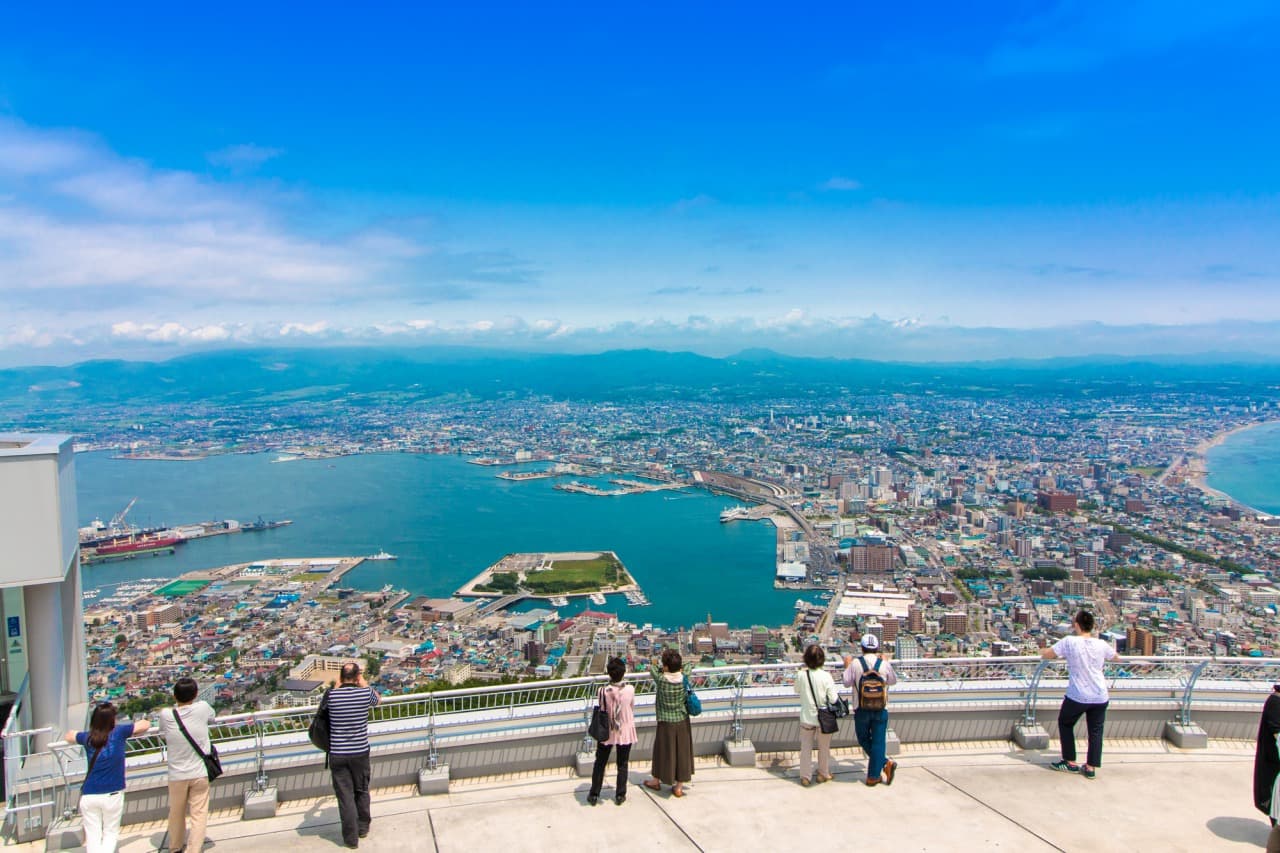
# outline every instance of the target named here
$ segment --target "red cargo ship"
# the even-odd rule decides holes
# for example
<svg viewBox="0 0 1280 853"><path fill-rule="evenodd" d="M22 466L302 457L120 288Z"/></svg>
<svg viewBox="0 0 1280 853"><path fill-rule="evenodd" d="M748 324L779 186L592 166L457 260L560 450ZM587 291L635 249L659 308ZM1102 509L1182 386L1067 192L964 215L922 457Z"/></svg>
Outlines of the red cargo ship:
<svg viewBox="0 0 1280 853"><path fill-rule="evenodd" d="M96 556L104 557L165 548L172 548L183 541L180 537L169 535L159 536L137 535L132 535L125 537L117 538L105 543L95 546L92 550Z"/></svg>

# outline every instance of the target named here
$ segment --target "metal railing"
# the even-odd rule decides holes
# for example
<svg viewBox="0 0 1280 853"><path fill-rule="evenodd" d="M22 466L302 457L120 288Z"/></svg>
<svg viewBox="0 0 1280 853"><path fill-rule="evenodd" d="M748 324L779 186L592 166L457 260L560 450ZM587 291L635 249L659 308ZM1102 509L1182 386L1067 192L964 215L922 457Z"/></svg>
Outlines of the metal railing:
<svg viewBox="0 0 1280 853"><path fill-rule="evenodd" d="M384 697L371 713L370 738L373 751L422 750L425 768L434 770L451 747L513 737L584 732L604 677L585 677ZM1005 707L1025 724L1035 724L1038 707L1061 696L1067 684L1064 663L1032 657L893 660L898 682L890 691L894 711L991 711ZM1163 657L1132 658L1110 662L1105 670L1115 708L1158 700L1171 704L1171 722L1190 723L1194 700L1232 703L1256 713L1256 703L1280 677L1280 659ZM271 768L315 763L321 758L306 736L316 705L225 716L214 721L210 732L229 774L252 774L256 789L265 789ZM694 669L689 677L704 706L699 725L723 725L726 739L741 740L749 720L798 714L799 702L793 683L799 666L790 663ZM35 763L30 739L51 729L13 730L18 703L3 734L9 811L33 810L42 806L68 807L66 797L49 792L67 788L64 779L83 777L83 755ZM158 733L129 740L127 759L131 787L159 784L165 774L166 747ZM654 685L648 673L629 673L626 680L636 689L636 721L642 724L654 718ZM73 750L51 749L48 754L69 753Z"/></svg>

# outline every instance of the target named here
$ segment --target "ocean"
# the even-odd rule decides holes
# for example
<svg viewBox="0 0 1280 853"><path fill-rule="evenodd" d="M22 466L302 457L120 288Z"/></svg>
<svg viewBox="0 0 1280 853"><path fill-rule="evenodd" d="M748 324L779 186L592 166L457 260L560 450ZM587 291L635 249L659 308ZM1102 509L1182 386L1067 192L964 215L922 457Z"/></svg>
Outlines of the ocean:
<svg viewBox="0 0 1280 853"><path fill-rule="evenodd" d="M129 521L142 525L179 525L211 520L293 519L290 526L267 531L219 536L187 542L172 555L85 566L82 578L86 591L142 578L174 577L184 572L268 558L370 555L384 549L400 557L397 561L366 562L345 576L344 585L372 591L388 584L422 595L447 596L506 553L528 551L615 550L653 604L632 609L622 596L610 596L606 609L630 621L670 627L688 626L710 615L735 627L790 624L797 593L774 590L775 530L768 522L719 523L719 511L738 502L697 489L602 497L555 491L555 478L514 483L495 477L503 468L472 465L457 456L380 454L276 463L277 454L231 455L182 462L113 459L107 452L77 454L78 510L82 526L97 518L106 521L137 496ZM592 605L576 598L561 612L567 615ZM609 481L578 478L607 487Z"/></svg>
<svg viewBox="0 0 1280 853"><path fill-rule="evenodd" d="M1229 495L1237 501L1269 514L1280 514L1280 422L1273 422L1245 430L1232 436L1208 452L1208 485Z"/></svg>

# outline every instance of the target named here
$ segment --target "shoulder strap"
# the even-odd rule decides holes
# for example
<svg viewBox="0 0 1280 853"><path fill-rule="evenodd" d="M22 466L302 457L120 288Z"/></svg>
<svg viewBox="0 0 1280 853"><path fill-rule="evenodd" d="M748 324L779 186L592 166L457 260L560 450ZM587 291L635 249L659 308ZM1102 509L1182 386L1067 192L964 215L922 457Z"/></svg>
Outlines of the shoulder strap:
<svg viewBox="0 0 1280 853"><path fill-rule="evenodd" d="M98 757L101 753L102 749L106 747L105 743L104 746L95 750L89 759L84 780L86 782L88 781ZM86 732L86 741L85 745L87 751L89 747L88 736Z"/></svg>
<svg viewBox="0 0 1280 853"><path fill-rule="evenodd" d="M880 666L882 661L881 657L877 656L876 661L872 669L876 672L879 673Z"/></svg>
<svg viewBox="0 0 1280 853"><path fill-rule="evenodd" d="M813 698L815 709L818 705L818 700L814 686L812 682L812 671L806 666L806 674L812 698Z"/></svg>
<svg viewBox="0 0 1280 853"><path fill-rule="evenodd" d="M178 727L190 745L193 751L205 761L208 757L198 745L185 726L178 711L178 707L174 706L172 710L175 721Z"/></svg>

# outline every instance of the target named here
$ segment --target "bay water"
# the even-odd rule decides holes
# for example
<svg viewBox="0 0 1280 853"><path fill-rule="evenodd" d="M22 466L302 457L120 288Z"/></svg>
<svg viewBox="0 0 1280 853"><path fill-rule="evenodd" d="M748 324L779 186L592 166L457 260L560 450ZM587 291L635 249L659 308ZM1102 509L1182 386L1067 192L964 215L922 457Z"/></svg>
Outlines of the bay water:
<svg viewBox="0 0 1280 853"><path fill-rule="evenodd" d="M344 577L343 585L371 591L390 584L417 594L444 597L509 552L614 550L645 591L652 606L631 608L622 596L609 596L607 610L635 623L687 628L707 615L736 627L790 624L797 593L774 590L775 530L769 522L719 522L719 511L738 502L697 489L603 497L555 491L556 478L514 482L495 477L503 468L472 465L457 456L382 454L277 462L277 454L226 455L191 461L124 460L103 451L76 455L80 524L109 519L135 497L139 498L128 519L139 525L180 525L212 520L292 519L292 525L267 531L218 536L186 542L172 555L85 566L83 584L87 591L143 578L173 577L188 571L278 557L365 556L384 550L399 556L396 561L365 562ZM592 605L575 598L561 611L565 616ZM611 489L607 478L579 478ZM548 605L543 600L523 604L523 608Z"/></svg>
<svg viewBox="0 0 1280 853"><path fill-rule="evenodd" d="M1208 452L1208 474L1206 481L1209 486L1227 494L1237 501L1266 513L1280 515L1280 422L1269 422L1234 434Z"/></svg>

